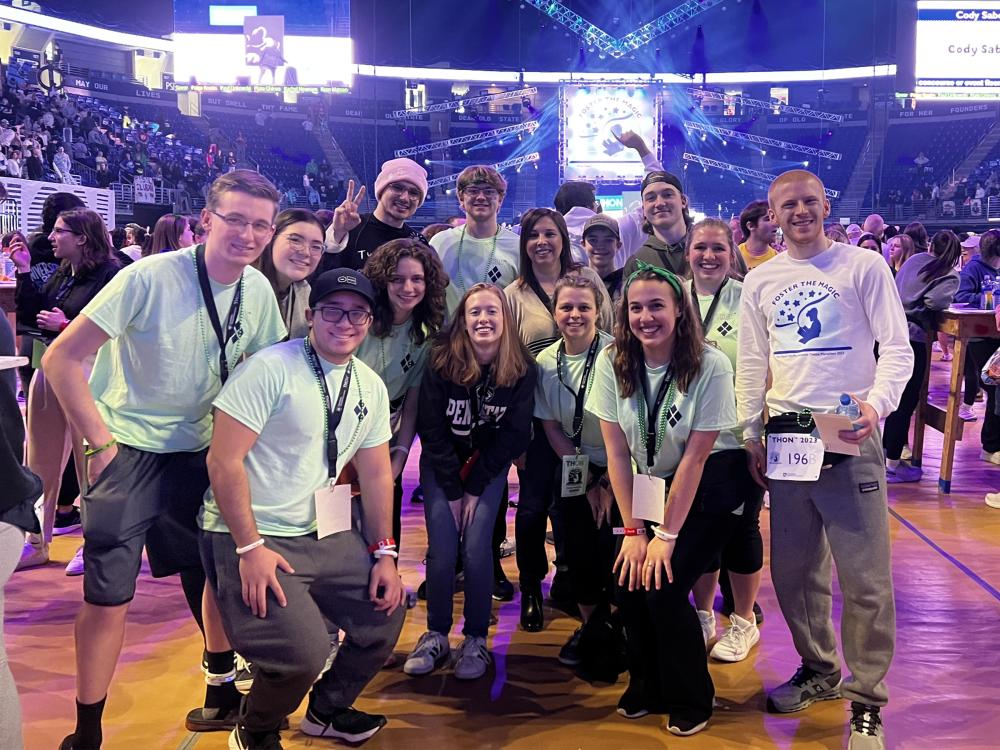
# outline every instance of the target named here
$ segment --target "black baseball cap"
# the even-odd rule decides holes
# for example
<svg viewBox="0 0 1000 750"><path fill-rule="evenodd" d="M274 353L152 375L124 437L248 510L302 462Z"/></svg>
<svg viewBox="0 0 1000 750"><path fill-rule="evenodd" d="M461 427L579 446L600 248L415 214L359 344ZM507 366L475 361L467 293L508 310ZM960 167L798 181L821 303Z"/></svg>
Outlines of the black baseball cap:
<svg viewBox="0 0 1000 750"><path fill-rule="evenodd" d="M599 227L607 229L620 241L620 230L618 222L612 217L606 214L600 213L589 218L584 225L582 233L582 237L585 239L589 231L594 228Z"/></svg>
<svg viewBox="0 0 1000 750"><path fill-rule="evenodd" d="M664 171L651 171L646 174L642 182L640 192L643 192L651 184L661 182L667 183L675 187L683 195L684 191L679 178L674 174Z"/></svg>
<svg viewBox="0 0 1000 750"><path fill-rule="evenodd" d="M312 285L308 301L310 308L314 308L319 301L336 292L345 291L353 292L363 297L373 306L375 305L375 294L372 284L362 273L349 268L343 267L327 271L320 275Z"/></svg>

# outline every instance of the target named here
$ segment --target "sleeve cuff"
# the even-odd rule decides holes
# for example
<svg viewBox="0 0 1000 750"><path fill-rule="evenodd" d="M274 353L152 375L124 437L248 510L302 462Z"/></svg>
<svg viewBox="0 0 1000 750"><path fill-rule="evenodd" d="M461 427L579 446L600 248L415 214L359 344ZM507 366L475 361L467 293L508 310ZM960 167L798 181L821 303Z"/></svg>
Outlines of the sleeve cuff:
<svg viewBox="0 0 1000 750"><path fill-rule="evenodd" d="M663 167L661 162L652 151L641 158L645 171L649 172L654 171L663 171Z"/></svg>

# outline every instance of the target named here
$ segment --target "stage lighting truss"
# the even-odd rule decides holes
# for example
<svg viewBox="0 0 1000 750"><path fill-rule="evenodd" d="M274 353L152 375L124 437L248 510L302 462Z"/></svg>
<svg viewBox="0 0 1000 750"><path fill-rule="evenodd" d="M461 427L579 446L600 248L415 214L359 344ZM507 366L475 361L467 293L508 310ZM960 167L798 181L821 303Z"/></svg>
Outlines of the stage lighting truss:
<svg viewBox="0 0 1000 750"><path fill-rule="evenodd" d="M631 52L644 46L654 39L683 24L700 14L720 4L724 0L689 0L634 30L622 38L616 39L602 29L571 10L561 3L550 0L523 0L526 4L530 4L561 24L574 33L586 44L593 47L598 51L619 59Z"/></svg>
<svg viewBox="0 0 1000 750"><path fill-rule="evenodd" d="M705 89L692 88L687 91L694 98L736 102L748 107L769 111L777 110L783 113L839 123L843 121L843 115L811 109L791 106L783 104L776 100L767 101L736 95L725 94L721 92Z"/></svg>
<svg viewBox="0 0 1000 750"><path fill-rule="evenodd" d="M712 159L691 153L683 153L683 161L697 163L706 170L712 168L730 172L741 177L769 183L774 180L774 175L763 171L749 168ZM837 198L841 194L836 190L825 188L825 193L828 198Z"/></svg>
<svg viewBox="0 0 1000 750"><path fill-rule="evenodd" d="M526 164L540 161L540 156L539 152L533 152L519 157L512 158L490 165L499 172L507 170L511 168L518 168ZM457 173L445 177L437 178L431 180L427 183L429 188L453 183L457 181L459 174Z"/></svg>
<svg viewBox="0 0 1000 750"><path fill-rule="evenodd" d="M404 119L434 112L454 110L467 106L474 106L479 104L512 99L521 99L538 93L537 87L523 88L475 97L442 102L422 107L398 110L385 115L386 119Z"/></svg>
<svg viewBox="0 0 1000 750"><path fill-rule="evenodd" d="M483 132L479 132L441 141L433 142L397 150L394 153L396 157L406 157L437 150L444 150L452 147L510 135L517 135L525 132L532 133L538 128L539 124L537 120L531 120L518 124Z"/></svg>
<svg viewBox="0 0 1000 750"><path fill-rule="evenodd" d="M754 134L727 129L691 121L683 123L689 131L698 131L704 133L711 134L723 139L733 139L770 147L778 148L787 151L792 151L820 158L835 160L842 160L842 154L840 153L784 141Z"/></svg>

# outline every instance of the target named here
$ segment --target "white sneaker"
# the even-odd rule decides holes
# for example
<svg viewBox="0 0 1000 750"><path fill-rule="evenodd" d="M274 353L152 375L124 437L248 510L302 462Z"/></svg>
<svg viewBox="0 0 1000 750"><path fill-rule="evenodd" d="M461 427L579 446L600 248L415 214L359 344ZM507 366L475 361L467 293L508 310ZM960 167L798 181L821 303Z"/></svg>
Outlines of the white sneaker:
<svg viewBox="0 0 1000 750"><path fill-rule="evenodd" d="M47 545L40 536L33 534L28 534L24 545L20 559L16 566L15 570L21 570L44 565L49 562L49 549Z"/></svg>
<svg viewBox="0 0 1000 750"><path fill-rule="evenodd" d="M731 625L713 648L710 654L712 658L726 662L738 662L747 658L752 647L757 644L760 638L760 632L754 620L746 620L733 612L730 616Z"/></svg>
<svg viewBox="0 0 1000 750"><path fill-rule="evenodd" d="M995 464L1000 465L1000 451L992 452L988 452L984 450L981 453L981 459L988 462Z"/></svg>
<svg viewBox="0 0 1000 750"><path fill-rule="evenodd" d="M991 508L1000 509L1000 492L995 493L987 493L985 497L985 504Z"/></svg>
<svg viewBox="0 0 1000 750"><path fill-rule="evenodd" d="M83 575L84 571L83 544L77 550L73 558L67 565L65 569L65 574L68 576L78 576Z"/></svg>
<svg viewBox="0 0 1000 750"><path fill-rule="evenodd" d="M716 620L714 612L711 611L697 610L697 614L700 622L704 640L706 647L711 640L715 638L716 630Z"/></svg>
<svg viewBox="0 0 1000 750"><path fill-rule="evenodd" d="M450 645L445 635L432 631L427 631L420 638L415 648L407 658L403 668L404 673L412 676L416 676L428 674L442 665L450 655Z"/></svg>
<svg viewBox="0 0 1000 750"><path fill-rule="evenodd" d="M959 409L958 415L961 420L969 422L973 422L978 420L978 415L974 412L972 407L964 404L962 404Z"/></svg>
<svg viewBox="0 0 1000 750"><path fill-rule="evenodd" d="M482 637L466 637L457 650L457 656L454 670L455 678L463 680L470 680L477 679L484 675L491 661L490 655L487 649L486 639Z"/></svg>

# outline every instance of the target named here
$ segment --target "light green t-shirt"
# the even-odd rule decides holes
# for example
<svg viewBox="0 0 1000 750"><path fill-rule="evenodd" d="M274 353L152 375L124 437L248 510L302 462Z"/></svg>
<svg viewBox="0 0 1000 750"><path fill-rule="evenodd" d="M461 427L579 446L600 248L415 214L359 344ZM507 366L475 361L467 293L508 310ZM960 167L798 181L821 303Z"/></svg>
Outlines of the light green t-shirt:
<svg viewBox="0 0 1000 750"><path fill-rule="evenodd" d="M556 342L540 352L537 358L538 374L536 389L534 416L543 420L555 420L560 422L564 434L570 436L573 431L573 420L576 403L575 392L579 391L589 349L578 355L568 355L564 357L565 367L563 374L565 385L560 381L557 369L557 358L560 342ZM585 409L583 417L581 452L587 455L592 463L601 466L607 466L607 456L600 427L600 420ZM614 340L611 335L599 331L599 352ZM597 360L590 372L588 391L593 386Z"/></svg>
<svg viewBox="0 0 1000 750"><path fill-rule="evenodd" d="M114 437L125 445L156 453L196 451L207 447L211 436L211 403L221 387L219 368L219 345L203 301L195 267L193 249L151 256L120 271L81 312L112 339L98 351L89 386L99 411ZM231 369L244 354L251 354L284 338L286 332L273 291L264 276L251 266L244 271L239 337L226 348ZM223 327L239 282L226 286L210 282Z"/></svg>
<svg viewBox="0 0 1000 750"><path fill-rule="evenodd" d="M328 481L323 395L311 366L305 358L302 339L295 339L269 348L242 364L212 404L259 435L245 460L253 512L260 534L275 536L300 536L316 532L314 492ZM387 393L383 382L369 367L355 357L351 382L341 422L337 429L338 456L335 477L360 449L381 445L390 439ZM211 489L207 490L200 523L205 531L228 532ZM321 359L331 399L336 402L347 365L334 365Z"/></svg>
<svg viewBox="0 0 1000 750"><path fill-rule="evenodd" d="M381 377L388 391L392 414L396 416L402 407L404 399L410 389L419 386L423 372L430 340L425 338L423 344L415 344L411 336L412 320L393 327L386 337L380 338L370 331L354 355L363 361L377 374Z"/></svg>
<svg viewBox="0 0 1000 750"><path fill-rule="evenodd" d="M734 370L736 366L740 300L743 283L729 278L721 292L718 304L708 324L708 330L705 335L706 341L725 354ZM721 432L714 449L722 450L742 447L742 431L738 426L735 430ZM695 295L702 315L707 315L715 295Z"/></svg>
<svg viewBox="0 0 1000 750"><path fill-rule="evenodd" d="M689 434L693 431L730 431L737 426L733 370L728 360L722 353L710 346L705 346L700 374L690 385L687 393L677 392L675 402L669 406L665 401L658 416L667 419L663 442L650 472L646 470L646 453L639 425L638 408L646 409L641 390L626 399L620 396L612 364L615 349L611 345L599 354L593 383L586 405L587 410L602 420L617 423L622 427L633 458L642 473L650 473L665 478L673 475L683 455ZM653 400L666 372L667 366L648 369L647 395ZM726 449L717 440L712 452Z"/></svg>
<svg viewBox="0 0 1000 750"><path fill-rule="evenodd" d="M477 239L468 235L463 227L456 227L435 235L431 240L431 245L437 252L450 281L446 291L446 303L449 317L454 313L467 289L478 283L491 283L503 289L517 278L519 273L519 236L507 229L501 227L496 237L495 250L493 237Z"/></svg>

